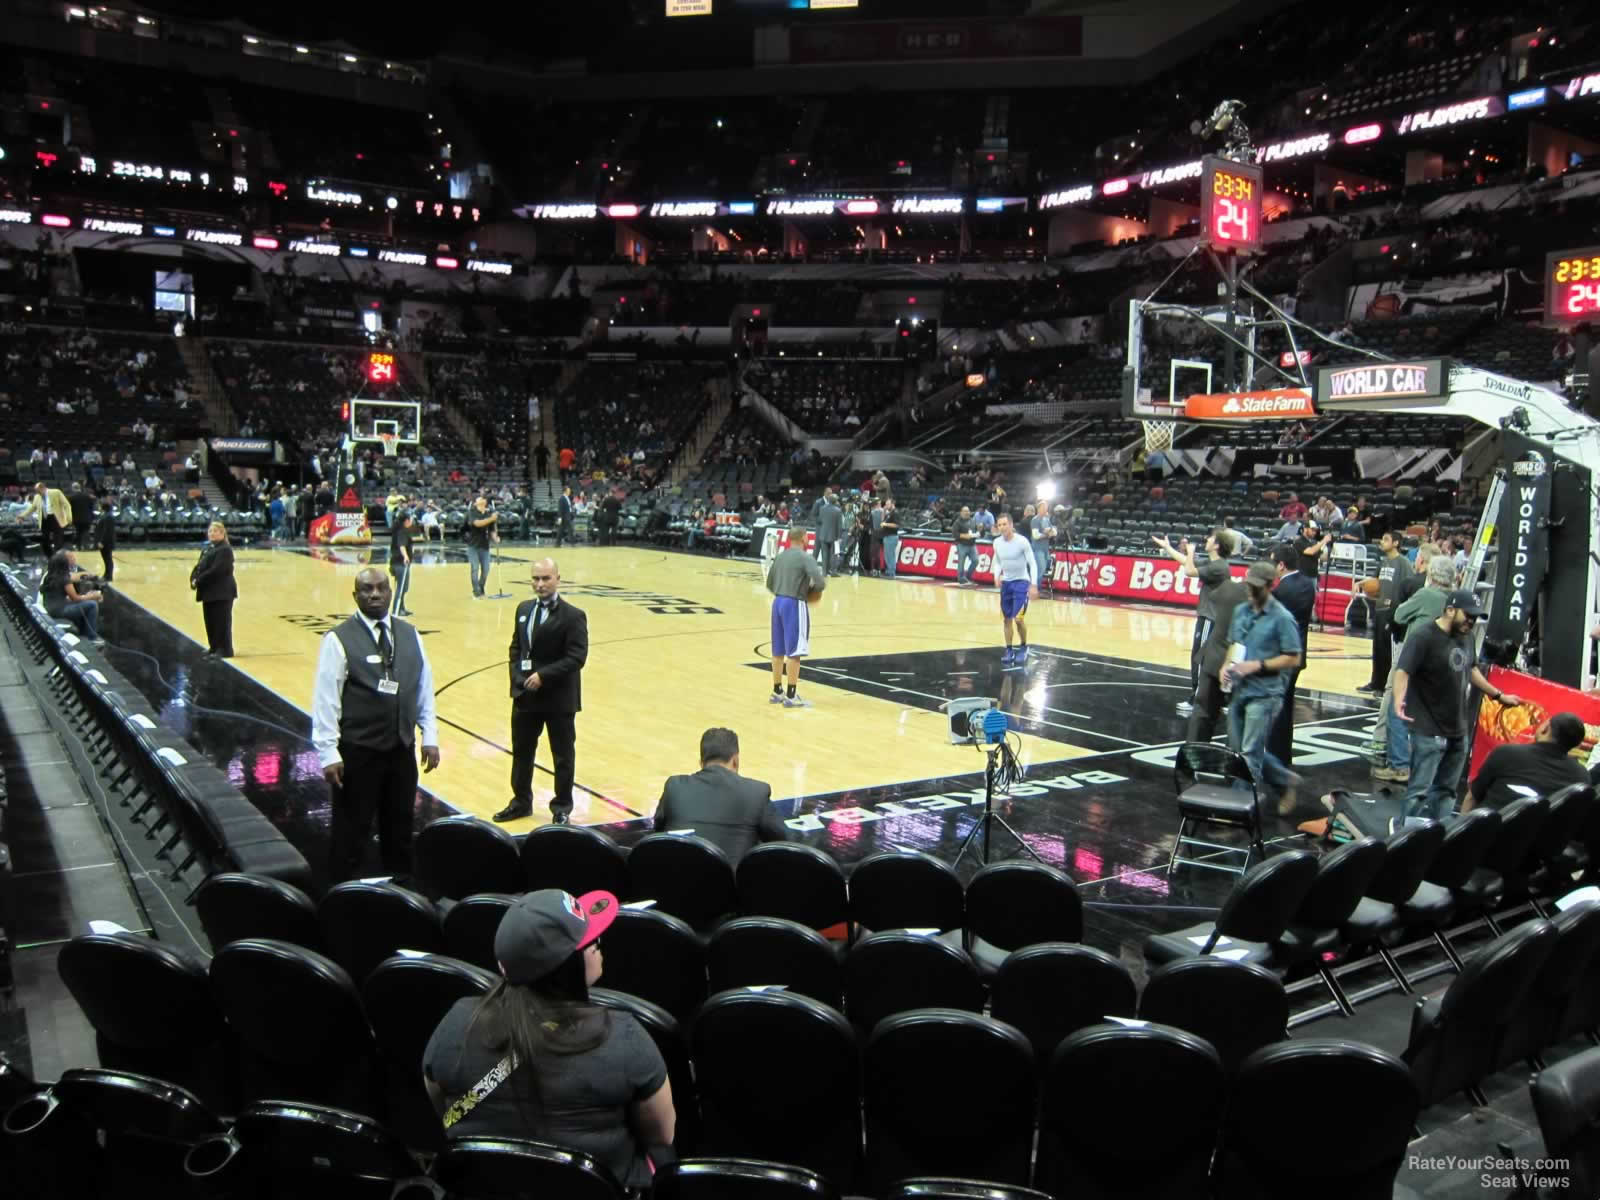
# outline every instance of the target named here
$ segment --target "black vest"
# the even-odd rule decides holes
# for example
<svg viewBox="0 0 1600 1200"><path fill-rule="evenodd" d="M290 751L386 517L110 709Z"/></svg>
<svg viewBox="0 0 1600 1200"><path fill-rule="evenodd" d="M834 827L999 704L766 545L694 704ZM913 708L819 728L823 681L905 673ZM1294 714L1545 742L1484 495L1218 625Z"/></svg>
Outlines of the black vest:
<svg viewBox="0 0 1600 1200"><path fill-rule="evenodd" d="M352 615L332 631L344 647L347 663L347 675L342 694L342 714L339 730L340 742L371 749L386 750L413 746L415 739L422 657L418 636L413 626L391 616L388 620L393 647L393 660L387 676L398 681L398 693L389 696L378 691L378 683L386 677L384 663L368 661L378 655L377 642L360 615Z"/></svg>

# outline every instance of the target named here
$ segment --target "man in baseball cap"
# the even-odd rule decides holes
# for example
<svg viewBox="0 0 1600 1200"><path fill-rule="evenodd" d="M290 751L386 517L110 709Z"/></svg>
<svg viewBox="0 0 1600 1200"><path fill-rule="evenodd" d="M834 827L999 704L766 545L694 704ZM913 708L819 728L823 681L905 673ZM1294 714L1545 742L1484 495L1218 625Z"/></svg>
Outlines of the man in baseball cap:
<svg viewBox="0 0 1600 1200"><path fill-rule="evenodd" d="M1251 565L1246 575L1247 602L1235 607L1228 632L1234 659L1222 671L1222 683L1233 690L1229 710L1228 747L1244 756L1261 796L1270 788L1278 790L1280 816L1293 812L1299 780L1266 746L1283 699L1287 676L1301 664L1303 649L1295 619L1271 593L1277 577L1276 564L1262 560Z"/></svg>
<svg viewBox="0 0 1600 1200"><path fill-rule="evenodd" d="M515 984L533 984L552 973L574 954L594 944L615 919L619 907L615 895L599 890L576 897L559 889L544 889L524 894L505 913L497 929L494 942L495 955L507 980Z"/></svg>
<svg viewBox="0 0 1600 1200"><path fill-rule="evenodd" d="M1467 722L1466 683L1510 708L1521 704L1520 697L1495 689L1476 664L1470 629L1486 613L1475 591L1463 588L1448 592L1441 616L1407 637L1394 673L1393 711L1402 720L1411 723L1410 775L1407 786L1404 823L1419 824L1425 820L1443 820L1454 812L1461 776L1465 767ZM1390 832L1399 827L1401 819L1395 819Z"/></svg>

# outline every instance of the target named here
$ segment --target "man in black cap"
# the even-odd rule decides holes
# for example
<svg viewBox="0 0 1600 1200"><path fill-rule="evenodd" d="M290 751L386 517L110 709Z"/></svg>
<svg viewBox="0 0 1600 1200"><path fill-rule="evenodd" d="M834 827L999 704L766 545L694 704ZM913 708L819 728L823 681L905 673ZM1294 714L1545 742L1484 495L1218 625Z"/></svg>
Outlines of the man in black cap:
<svg viewBox="0 0 1600 1200"><path fill-rule="evenodd" d="M1426 819L1441 820L1453 813L1466 756L1467 711L1466 683L1510 708L1522 703L1517 696L1497 691L1476 665L1470 630L1484 611L1476 594L1470 589L1458 589L1448 594L1440 617L1407 637L1394 675L1393 710L1400 719L1411 723L1410 776L1406 792L1405 820L1410 823Z"/></svg>
<svg viewBox="0 0 1600 1200"><path fill-rule="evenodd" d="M1294 810L1299 778L1267 748L1268 739L1282 702L1288 676L1302 662L1302 646L1294 617L1271 593L1278 574L1274 563L1259 560L1250 567L1245 578L1247 600L1233 609L1228 638L1240 650L1219 674L1222 688L1230 690L1228 746L1245 758L1260 795L1265 796L1271 787L1279 791L1278 813L1286 816Z"/></svg>
<svg viewBox="0 0 1600 1200"><path fill-rule="evenodd" d="M410 875L412 829L418 774L415 741L420 726L423 770L432 771L441 762L431 666L415 628L390 613L391 589L385 572L368 566L356 576L354 595L358 611L324 636L318 662L312 709L312 742L332 792L330 882L359 877L367 835L376 817L383 865L392 876Z"/></svg>

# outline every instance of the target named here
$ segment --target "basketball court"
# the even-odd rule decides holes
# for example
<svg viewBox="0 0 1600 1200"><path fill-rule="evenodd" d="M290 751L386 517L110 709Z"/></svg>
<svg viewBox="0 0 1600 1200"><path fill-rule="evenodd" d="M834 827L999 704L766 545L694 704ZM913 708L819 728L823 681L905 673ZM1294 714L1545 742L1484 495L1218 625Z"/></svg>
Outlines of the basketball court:
<svg viewBox="0 0 1600 1200"><path fill-rule="evenodd" d="M1033 656L1024 670L1002 670L998 592L921 580L834 578L814 611L813 653L801 678L807 710L769 705L768 597L758 563L639 548L568 547L558 555L564 597L587 612L591 640L578 727L576 820L629 837L645 831L666 775L695 771L700 732L716 724L739 732L744 774L769 782L793 829L850 860L880 844L936 849L965 835L974 803L981 813L984 755L971 745L951 745L943 703L952 698L991 697L1007 712L1030 781L1014 789L1006 810L1048 861L1068 862L1080 843L1069 828L1085 821L1096 830L1085 880L1163 862L1171 835L1170 751L1184 733L1173 706L1187 695L1192 618L1186 610L1044 597L1028 613ZM121 553L107 625L113 661L320 866L328 797L309 739L309 712L320 637L353 611L353 579L364 564L384 565L386 549L337 546L238 551L234 660L205 661L201 614L187 586L191 555L164 549ZM455 811L486 817L506 804L511 759L506 664L516 604L531 595L529 568L549 548L504 547L489 584L511 598L473 600L461 549L420 546L408 601L434 668L443 765L424 779L418 819ZM1359 764L1354 750L1373 708L1352 690L1368 673L1368 643L1313 631L1310 664L1301 679L1296 764ZM508 825L516 833L547 819L551 759L540 746L534 818Z"/></svg>

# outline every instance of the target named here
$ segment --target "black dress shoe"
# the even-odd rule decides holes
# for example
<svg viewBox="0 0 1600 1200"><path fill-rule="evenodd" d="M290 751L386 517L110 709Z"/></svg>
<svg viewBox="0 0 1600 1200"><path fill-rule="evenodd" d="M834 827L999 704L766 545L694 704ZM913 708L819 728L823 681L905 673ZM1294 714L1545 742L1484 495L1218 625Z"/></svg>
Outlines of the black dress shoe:
<svg viewBox="0 0 1600 1200"><path fill-rule="evenodd" d="M552 823L558 825L565 825L569 823L569 813L564 811L553 811L552 816Z"/></svg>
<svg viewBox="0 0 1600 1200"><path fill-rule="evenodd" d="M501 823L531 817L531 805L520 805L513 801L503 809L493 815L493 821Z"/></svg>

